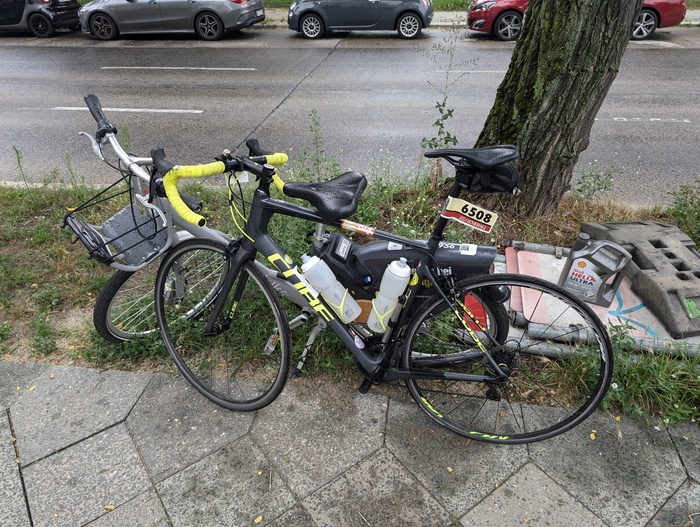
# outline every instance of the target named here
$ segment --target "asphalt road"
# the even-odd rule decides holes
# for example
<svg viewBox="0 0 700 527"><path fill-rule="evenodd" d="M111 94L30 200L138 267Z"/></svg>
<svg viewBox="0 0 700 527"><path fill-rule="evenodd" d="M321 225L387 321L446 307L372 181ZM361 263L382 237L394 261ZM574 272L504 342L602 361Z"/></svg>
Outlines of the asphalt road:
<svg viewBox="0 0 700 527"><path fill-rule="evenodd" d="M163 146L171 160L183 164L208 161L223 149L240 146L248 136L257 136L264 145L289 152L294 157L312 144L310 111L317 111L326 154L337 157L341 169L353 168L372 175L388 164L395 175L415 167L421 155L420 139L436 134L431 127L438 114L434 104L442 97L437 89L444 81L445 54L436 53L437 65L428 57L447 32L429 28L418 41L403 41L392 33L346 32L310 42L285 29L250 29L212 44L188 37L162 39L147 37L101 42L73 33L46 40L0 34L0 161L4 169L0 180L21 180L14 147L21 153L24 175L39 182L55 171L66 180L69 176L68 159L75 175L96 182L112 182L115 174L97 160L80 131L94 132L94 122L82 104L85 93L97 93L111 121L128 134L131 151L145 156L152 146ZM583 153L577 169L615 170L615 197L632 204L669 202L669 192L699 176L698 149L700 134L700 27L660 30L651 42L630 43L618 76L599 113L588 150ZM446 126L464 146L472 146L494 101L496 90L508 66L513 45L478 35L456 42L454 72L467 72L451 87L447 105L456 111Z"/></svg>

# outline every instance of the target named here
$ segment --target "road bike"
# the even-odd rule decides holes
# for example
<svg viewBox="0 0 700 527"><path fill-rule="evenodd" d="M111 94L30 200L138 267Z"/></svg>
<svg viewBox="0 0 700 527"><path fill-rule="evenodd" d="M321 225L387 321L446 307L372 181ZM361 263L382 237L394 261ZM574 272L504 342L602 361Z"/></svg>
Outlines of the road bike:
<svg viewBox="0 0 700 527"><path fill-rule="evenodd" d="M178 196L179 178L197 178L225 172L253 174L258 182L252 198L239 201L242 236L228 243L198 237L186 240L167 251L159 265L155 286L155 311L162 337L181 374L208 399L230 410L253 411L272 403L281 392L289 376L291 360L291 331L276 283L290 283L288 299L311 310L323 326L332 330L353 356L362 377L360 393L387 381L403 381L419 408L440 425L469 438L503 444L517 444L547 439L576 427L592 413L604 397L612 378L613 360L609 335L591 308L556 285L530 276L482 272L464 275L461 266L492 264L483 247L446 241L443 233L450 220L486 228L495 221L495 215L459 198L463 190L484 192L511 191L516 171L507 164L519 156L513 146L427 151L426 157L444 159L455 167L455 178L429 239L410 239L350 220L368 183L362 174L349 171L323 183L284 182L264 156L248 157L225 152L209 165L176 166L160 151L151 152L154 167L161 175L168 200L182 218L203 228L206 218L190 210ZM308 253L325 261L346 292L341 301L331 301L312 285L309 271L302 271L268 230L275 214L317 225ZM407 285L377 331L370 329L369 322L387 265L401 258L410 269ZM345 307L351 303L347 296L368 301L368 313L348 315ZM375 239L376 243L360 246L337 231L347 231ZM457 251L463 257L458 261L447 259L442 251ZM272 188L300 202L271 197Z"/></svg>

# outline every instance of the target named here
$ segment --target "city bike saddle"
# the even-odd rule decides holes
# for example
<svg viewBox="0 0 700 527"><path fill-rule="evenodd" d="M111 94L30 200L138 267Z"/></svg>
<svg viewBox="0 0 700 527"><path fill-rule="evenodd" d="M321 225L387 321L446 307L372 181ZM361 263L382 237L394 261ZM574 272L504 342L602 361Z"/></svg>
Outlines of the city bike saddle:
<svg viewBox="0 0 700 527"><path fill-rule="evenodd" d="M357 210L359 198L367 185L367 181L364 175L358 172L352 171L342 174L329 181L317 183L289 182L284 184L284 192L287 196L306 200L316 208L324 223L331 223L349 217Z"/></svg>
<svg viewBox="0 0 700 527"><path fill-rule="evenodd" d="M445 159L455 166L462 164L462 161L466 161L476 168L481 169L489 169L516 159L520 156L514 145L498 145L482 148L460 149L441 149L426 151L424 155L427 158L435 158L440 157Z"/></svg>

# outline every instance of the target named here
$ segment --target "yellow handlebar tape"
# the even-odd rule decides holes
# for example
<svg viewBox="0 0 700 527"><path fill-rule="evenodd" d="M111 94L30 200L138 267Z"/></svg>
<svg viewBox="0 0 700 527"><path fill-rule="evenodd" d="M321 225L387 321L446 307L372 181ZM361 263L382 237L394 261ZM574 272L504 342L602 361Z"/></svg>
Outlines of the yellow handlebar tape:
<svg viewBox="0 0 700 527"><path fill-rule="evenodd" d="M163 178L163 185L167 197L176 213L189 223L203 227L206 223L206 219L202 216L192 211L184 202L181 198L177 189L177 183L180 178L201 178L223 173L225 169L225 163L218 161L209 164L186 166L176 166L165 174Z"/></svg>
<svg viewBox="0 0 700 527"><path fill-rule="evenodd" d="M288 160L288 155L284 153L273 153L275 154L266 155L266 159L268 164L275 166L279 166L285 164Z"/></svg>

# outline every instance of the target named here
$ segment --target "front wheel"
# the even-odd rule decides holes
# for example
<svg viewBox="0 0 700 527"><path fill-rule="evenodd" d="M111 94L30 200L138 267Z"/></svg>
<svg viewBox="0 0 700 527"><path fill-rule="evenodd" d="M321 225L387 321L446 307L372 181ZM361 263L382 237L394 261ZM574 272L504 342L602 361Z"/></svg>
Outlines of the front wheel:
<svg viewBox="0 0 700 527"><path fill-rule="evenodd" d="M91 34L101 40L112 40L116 38L118 34L118 30L116 25L112 18L105 14L101 13L97 13L90 18L89 26Z"/></svg>
<svg viewBox="0 0 700 527"><path fill-rule="evenodd" d="M226 245L207 240L195 239L183 242L167 253L159 269L155 289L155 303L157 319L166 347L183 376L202 394L216 404L235 411L252 411L268 405L279 395L285 384L291 360L291 348L288 322L280 302L266 277L257 268L254 261L247 261L235 279L214 329L210 334L205 333L216 299L222 292L222 269L228 273L232 256Z"/></svg>
<svg viewBox="0 0 700 527"><path fill-rule="evenodd" d="M516 39L521 32L523 17L518 11L508 11L498 16L494 22L493 27L493 34L498 40L505 41L511 41Z"/></svg>
<svg viewBox="0 0 700 527"><path fill-rule="evenodd" d="M223 23L219 17L212 13L200 13L195 20L195 30L198 36L203 40L212 41L222 39L224 32L224 27Z"/></svg>
<svg viewBox="0 0 700 527"><path fill-rule="evenodd" d="M51 21L45 16L41 14L34 14L29 18L28 23L30 29L35 36L41 38L47 38L53 36L55 33L55 28Z"/></svg>
<svg viewBox="0 0 700 527"><path fill-rule="evenodd" d="M323 21L319 15L313 13L303 17L300 23L300 30L303 36L308 39L317 39L322 37L325 30Z"/></svg>
<svg viewBox="0 0 700 527"><path fill-rule="evenodd" d="M658 27L658 17L652 10L646 9L642 9L634 26L632 36L632 40L643 40L650 37Z"/></svg>
<svg viewBox="0 0 700 527"><path fill-rule="evenodd" d="M421 32L422 26L420 18L415 13L405 13L397 20L397 31L400 37L407 39L415 39Z"/></svg>
<svg viewBox="0 0 700 527"><path fill-rule="evenodd" d="M405 347L402 358L403 367L422 376L405 381L410 394L423 411L442 426L469 438L491 442L517 444L547 439L572 429L588 417L602 401L611 381L613 369L612 347L607 332L591 309L554 284L522 275L495 274L459 282L455 303L459 309L455 314L438 295L426 302L407 325ZM492 291L510 291L510 298L501 295L498 301L508 312L505 327L494 329L491 320L499 321ZM478 345L472 336L477 336L483 347Z"/></svg>

